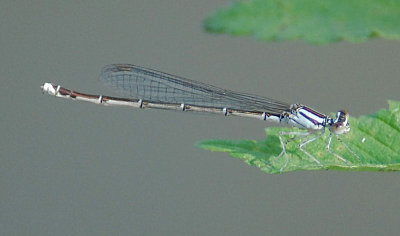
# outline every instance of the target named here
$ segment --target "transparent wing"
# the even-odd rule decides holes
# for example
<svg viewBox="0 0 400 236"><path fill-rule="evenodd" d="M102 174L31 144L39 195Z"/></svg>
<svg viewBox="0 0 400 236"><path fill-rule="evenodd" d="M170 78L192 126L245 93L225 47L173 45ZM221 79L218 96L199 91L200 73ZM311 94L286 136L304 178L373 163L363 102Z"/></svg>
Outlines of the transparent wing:
<svg viewBox="0 0 400 236"><path fill-rule="evenodd" d="M183 104L199 106L221 108L227 108L246 111L257 111L273 113L281 113L289 110L290 104L259 96L222 89L217 87L158 71L129 64L112 64L104 67L101 73L101 80L132 98L139 99L149 102Z"/></svg>

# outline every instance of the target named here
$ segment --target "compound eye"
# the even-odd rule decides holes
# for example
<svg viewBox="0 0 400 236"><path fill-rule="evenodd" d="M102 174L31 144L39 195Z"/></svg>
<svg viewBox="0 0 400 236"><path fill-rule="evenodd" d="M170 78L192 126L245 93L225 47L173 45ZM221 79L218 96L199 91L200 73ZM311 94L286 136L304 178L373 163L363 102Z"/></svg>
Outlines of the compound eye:
<svg viewBox="0 0 400 236"><path fill-rule="evenodd" d="M331 131L332 132L339 135L342 134L348 133L350 131L350 127L348 122L349 116L348 112L341 110L342 111L338 111L337 114L336 118L333 123L330 129Z"/></svg>
<svg viewBox="0 0 400 236"><path fill-rule="evenodd" d="M341 110L337 112L336 117L335 123L347 123L349 118L349 114L348 112L344 110Z"/></svg>

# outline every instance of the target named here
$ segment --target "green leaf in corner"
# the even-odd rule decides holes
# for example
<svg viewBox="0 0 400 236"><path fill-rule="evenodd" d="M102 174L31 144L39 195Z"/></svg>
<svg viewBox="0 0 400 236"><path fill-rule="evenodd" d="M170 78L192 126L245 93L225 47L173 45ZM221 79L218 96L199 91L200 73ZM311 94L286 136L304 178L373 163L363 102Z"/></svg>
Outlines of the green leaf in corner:
<svg viewBox="0 0 400 236"><path fill-rule="evenodd" d="M400 39L400 1L392 0L322 0L318 1L302 0L251 0L247 1L236 1L229 8L219 10L205 21L205 29L210 32L217 33L225 33L236 36L241 35L253 35L257 38L264 40L274 41L293 40L302 40L313 43L325 43L343 40L347 41L356 42L364 41L372 37L378 37L388 39Z"/></svg>
<svg viewBox="0 0 400 236"><path fill-rule="evenodd" d="M331 145L331 150L344 158L350 162L346 163L329 153L325 148L330 133L326 131L323 137L311 143L304 148L323 163L324 167L320 166L303 153L297 146L304 140L295 140L287 144L287 155L289 162L283 172L302 170L310 170L327 169L351 171L396 171L400 170L400 101L389 101L389 110L381 110L373 114L360 117L361 118L350 118L351 131L347 134L340 136L344 143L348 145L353 152L360 156L360 161L342 145L337 139L333 138ZM274 127L266 129L267 138L261 141L249 140L241 140L237 141L225 140L205 140L197 143L197 147L213 151L225 152L229 153L232 157L244 160L247 164L258 167L262 170L269 173L280 173L281 168L285 165L286 160L284 156L278 157L282 149L278 136L280 131L301 131L300 129L294 128L287 128Z"/></svg>

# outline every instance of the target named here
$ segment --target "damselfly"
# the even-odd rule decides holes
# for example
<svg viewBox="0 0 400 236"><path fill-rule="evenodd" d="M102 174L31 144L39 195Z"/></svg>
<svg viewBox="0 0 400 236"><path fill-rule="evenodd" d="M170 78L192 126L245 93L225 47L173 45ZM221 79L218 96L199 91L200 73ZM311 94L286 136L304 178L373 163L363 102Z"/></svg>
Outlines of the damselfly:
<svg viewBox="0 0 400 236"><path fill-rule="evenodd" d="M306 145L322 137L327 127L330 133L326 147L327 151L348 165L348 160L330 150L330 144L334 135L351 154L360 159L338 136L350 132L349 113L343 110L338 111L335 119L323 114L307 106L299 104L290 104L264 97L223 89L210 85L147 68L128 64L114 64L104 67L101 73L101 79L127 95L130 98L124 98L86 94L70 90L51 83L44 83L41 87L44 92L59 97L111 106L126 106L138 108L152 108L215 113L221 114L254 118L285 124L307 130L306 132L280 132L279 137L282 148L279 158L285 156L286 160L280 171L285 169L289 162L286 152L286 146L288 142L303 137L308 138L299 145L299 149L318 165L324 166L320 161L304 149ZM295 137L283 142L283 135L295 135Z"/></svg>

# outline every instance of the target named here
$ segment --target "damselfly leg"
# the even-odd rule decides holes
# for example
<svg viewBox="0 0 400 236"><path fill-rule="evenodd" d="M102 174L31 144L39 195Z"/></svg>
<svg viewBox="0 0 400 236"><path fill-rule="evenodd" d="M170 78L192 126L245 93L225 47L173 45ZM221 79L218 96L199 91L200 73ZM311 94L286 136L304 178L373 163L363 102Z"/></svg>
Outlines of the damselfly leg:
<svg viewBox="0 0 400 236"><path fill-rule="evenodd" d="M336 153L331 151L330 146L332 139L332 133L330 133L330 134L326 148L326 149L329 153L333 155L344 162L348 165L350 165L350 162L348 160ZM342 141L338 136L339 135L335 135L336 139L354 156L359 160L357 161L361 161L360 157L353 151L349 148L347 144Z"/></svg>
<svg viewBox="0 0 400 236"><path fill-rule="evenodd" d="M276 158L280 158L284 155L286 160L285 164L281 167L280 172L283 172L287 167L290 161L286 152L286 147L288 143L293 141L297 139L305 138L306 137L307 139L298 145L299 149L305 154L312 160L322 167L325 166L321 162L306 150L305 151L305 146L315 141L320 138L324 135L325 131L321 131L318 135L311 138L308 138L313 135L319 133L318 131L309 131L307 132L280 132L279 137L282 148L281 153ZM326 149L329 153L345 163L348 166L350 166L350 161L338 154L332 151L330 147L332 140L334 134L336 138L346 149L348 151L360 161L360 157L353 151L351 150L349 146L340 139L337 134L330 133L326 147ZM284 141L282 137L287 135L295 135L295 136Z"/></svg>
<svg viewBox="0 0 400 236"><path fill-rule="evenodd" d="M281 167L280 172L283 172L286 168L289 162L289 159L286 152L286 147L289 142L306 137L309 137L315 134L320 133L320 134L314 137L310 138L299 144L299 149L304 153L311 159L319 165L323 167L325 166L316 158L304 149L305 146L310 143L320 138L324 133L324 131L309 131L307 132L280 132L279 135L280 142L282 147L282 151L281 152L278 156L277 158L279 158L283 156L285 156L286 161L284 165ZM289 139L287 139L284 143L282 136L285 135L295 135L295 136Z"/></svg>

